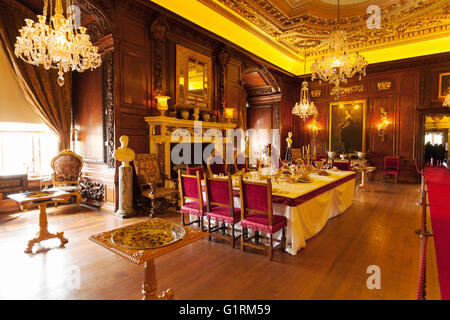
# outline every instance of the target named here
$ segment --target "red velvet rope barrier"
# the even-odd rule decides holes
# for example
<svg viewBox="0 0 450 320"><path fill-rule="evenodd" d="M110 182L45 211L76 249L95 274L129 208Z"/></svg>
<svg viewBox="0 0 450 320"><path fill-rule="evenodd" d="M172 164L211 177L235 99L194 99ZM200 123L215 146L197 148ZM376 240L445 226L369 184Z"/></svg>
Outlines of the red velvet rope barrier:
<svg viewBox="0 0 450 320"><path fill-rule="evenodd" d="M421 189L422 193L422 220L420 232L421 242L421 247L419 267L418 285L417 286L416 300L426 300L426 262L427 244L427 240L428 234L427 236L426 215L426 192L424 189L425 183L425 179L424 174L422 169L421 173L422 183Z"/></svg>
<svg viewBox="0 0 450 320"><path fill-rule="evenodd" d="M420 257L419 274L417 290L416 296L416 300L426 300L426 255L427 241L427 237L425 236L421 236L421 252Z"/></svg>

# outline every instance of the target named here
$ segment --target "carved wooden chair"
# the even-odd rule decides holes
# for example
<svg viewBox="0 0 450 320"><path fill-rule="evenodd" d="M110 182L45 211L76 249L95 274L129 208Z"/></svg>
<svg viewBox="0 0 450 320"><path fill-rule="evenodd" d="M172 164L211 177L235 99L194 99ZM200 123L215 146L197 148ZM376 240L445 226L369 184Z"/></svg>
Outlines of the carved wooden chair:
<svg viewBox="0 0 450 320"><path fill-rule="evenodd" d="M241 221L242 231L241 250L245 252L245 247L248 246L261 250L268 251L268 256L272 261L273 253L273 234L282 229L282 237L277 247L284 249L286 246L286 230L287 222L286 217L273 214L272 197L272 189L271 180L268 178L266 183L244 181L240 175L239 180L241 208ZM269 235L269 242L267 246L260 243L260 231ZM248 237L248 229L254 230L254 236ZM250 241L254 238L254 242Z"/></svg>
<svg viewBox="0 0 450 320"><path fill-rule="evenodd" d="M302 152L301 148L293 148L291 149L292 161L293 163L297 163L299 158L300 160L302 157Z"/></svg>
<svg viewBox="0 0 450 320"><path fill-rule="evenodd" d="M245 154L240 153L236 152L234 158L234 167L236 172L241 171L244 169L245 172L249 171L248 166L247 157L246 159Z"/></svg>
<svg viewBox="0 0 450 320"><path fill-rule="evenodd" d="M384 159L384 168L382 171L382 180L383 184L385 180L385 175L392 176L394 176L395 182L396 183L397 183L399 171L400 159L399 157L387 157L387 155Z"/></svg>
<svg viewBox="0 0 450 320"><path fill-rule="evenodd" d="M209 241L211 241L211 236L218 237L230 242L233 249L235 246L235 241L241 236L235 237L235 224L239 223L241 218L241 212L240 208L234 208L233 197L232 182L231 175L226 178L207 178L205 183L207 206L206 214L208 221L208 229ZM231 237L225 234L227 224L231 225ZM215 220L217 223L216 227L211 228L211 219ZM219 226L221 222L223 226ZM218 232L222 230L222 234Z"/></svg>
<svg viewBox="0 0 450 320"><path fill-rule="evenodd" d="M161 172L156 155L151 153L144 154L136 154L134 164L136 174L137 182L139 186L141 198L141 204L144 208L149 210L151 218L157 212L155 211L163 206L171 205L178 206L177 197L178 193L175 182L170 180L164 175Z"/></svg>
<svg viewBox="0 0 450 320"><path fill-rule="evenodd" d="M182 223L184 226L193 224L194 223L198 223L198 225L203 232L203 218L206 214L206 204L203 199L200 175L200 171L196 171L196 175L192 175L182 174L179 168L178 173L180 199L181 205L180 210L182 219ZM185 218L185 214L197 216L197 220L190 222L186 223Z"/></svg>
<svg viewBox="0 0 450 320"><path fill-rule="evenodd" d="M200 179L203 180L205 176L205 172L203 166L200 166L196 167L191 167L187 168L187 174L190 175L196 175L197 170L198 171L200 176Z"/></svg>
<svg viewBox="0 0 450 320"><path fill-rule="evenodd" d="M70 150L63 150L51 160L51 167L53 171L51 180L42 182L45 187L44 190L55 191L64 191L72 194L76 199L76 204L79 205L81 198L81 191L80 182L81 172L83 165L83 158ZM50 183L53 185L49 188ZM54 205L58 205L56 201Z"/></svg>
<svg viewBox="0 0 450 320"><path fill-rule="evenodd" d="M211 178L214 174L218 175L222 174L225 176L229 175L227 164L225 160L221 155L216 155L214 151L209 158L207 160L207 165L208 173Z"/></svg>
<svg viewBox="0 0 450 320"><path fill-rule="evenodd" d="M351 169L351 164L350 160L346 161L334 161L333 163L333 167L335 167L339 170L346 171L350 171Z"/></svg>

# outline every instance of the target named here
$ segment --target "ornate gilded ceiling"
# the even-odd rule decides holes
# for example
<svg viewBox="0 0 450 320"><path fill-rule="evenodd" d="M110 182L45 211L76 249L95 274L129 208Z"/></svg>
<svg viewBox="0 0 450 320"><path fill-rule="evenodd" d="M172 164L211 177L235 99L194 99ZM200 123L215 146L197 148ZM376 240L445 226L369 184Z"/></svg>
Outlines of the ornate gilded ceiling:
<svg viewBox="0 0 450 320"><path fill-rule="evenodd" d="M396 46L402 44L450 36L450 0L340 0L340 11L339 28L347 31L350 48L360 51ZM337 27L337 17L338 13L337 0L197 0L236 23L248 29L254 34L258 33L260 37L274 41L284 49L303 56L305 45L307 50L307 56L315 56L324 55L326 48L326 40L330 32ZM368 29L367 20L371 15L367 12L367 8L372 5L378 6L380 13L381 28L377 29Z"/></svg>

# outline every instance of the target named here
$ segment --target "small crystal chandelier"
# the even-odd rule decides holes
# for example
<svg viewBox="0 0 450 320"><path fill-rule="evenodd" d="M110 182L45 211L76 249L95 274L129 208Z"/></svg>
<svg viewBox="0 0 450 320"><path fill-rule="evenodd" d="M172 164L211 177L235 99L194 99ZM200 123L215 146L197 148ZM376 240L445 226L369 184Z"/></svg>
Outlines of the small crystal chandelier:
<svg viewBox="0 0 450 320"><path fill-rule="evenodd" d="M51 68L58 69L58 77L57 81L60 86L64 86L64 73L70 71L75 71L82 72L88 69L95 69L101 65L101 57L98 51L98 47L92 45L90 38L84 27L77 27L72 16L68 14L69 8L73 8L73 0L66 0L66 18L63 13L62 0L55 0L54 16L52 15L51 8L53 0L50 0L50 13L48 17L47 14L49 4L49 0L44 0L43 14L38 16L38 23L30 19L25 19L26 25L19 30L20 34L17 38L15 46L15 55L26 62L36 66L43 66L47 71Z"/></svg>
<svg viewBox="0 0 450 320"><path fill-rule="evenodd" d="M311 103L308 86L306 79L302 83L302 85L300 97L300 101L296 103L291 113L298 116L304 121L309 117L318 113L318 112L312 101ZM306 43L305 41L304 72L306 75Z"/></svg>
<svg viewBox="0 0 450 320"><path fill-rule="evenodd" d="M331 32L328 41L328 49L326 57L323 57L321 61L316 60L311 66L312 80L319 79L334 84L334 87L329 94L336 96L337 100L343 92L343 88L340 87L340 83L347 83L347 79L352 77L359 72L359 80L361 80L361 75L365 76L367 63L364 57L360 56L358 52L354 55L349 55L349 49L347 39L347 35L345 31L339 30L340 10L340 1L338 0L338 8L337 29Z"/></svg>

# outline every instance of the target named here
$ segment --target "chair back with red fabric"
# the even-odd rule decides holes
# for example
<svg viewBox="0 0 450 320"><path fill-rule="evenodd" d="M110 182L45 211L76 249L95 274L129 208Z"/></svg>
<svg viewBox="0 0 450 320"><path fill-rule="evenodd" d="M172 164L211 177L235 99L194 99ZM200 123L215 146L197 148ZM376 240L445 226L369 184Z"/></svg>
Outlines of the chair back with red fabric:
<svg viewBox="0 0 450 320"><path fill-rule="evenodd" d="M387 170L399 170L399 157L390 157L386 156L384 159L384 169Z"/></svg>
<svg viewBox="0 0 450 320"><path fill-rule="evenodd" d="M316 155L315 160L316 161L321 161L323 159L328 159L328 156L324 155Z"/></svg>
<svg viewBox="0 0 450 320"><path fill-rule="evenodd" d="M333 166L338 168L340 170L346 171L350 171L351 169L350 161L343 162L335 161L334 163L333 161Z"/></svg>
<svg viewBox="0 0 450 320"><path fill-rule="evenodd" d="M205 191L206 195L207 207L207 211L210 212L212 205L216 205L230 208L230 216L233 216L234 208L232 188L232 180L230 176L226 178L206 178Z"/></svg>
<svg viewBox="0 0 450 320"><path fill-rule="evenodd" d="M240 190L241 212L241 221L250 213L255 213L264 214L268 216L268 225L271 226L273 225L273 217L272 194L272 187L271 180L267 178L267 183L252 182L248 181L244 181L240 175L239 180Z"/></svg>
<svg viewBox="0 0 450 320"><path fill-rule="evenodd" d="M203 210L203 200L201 186L200 172L198 170L195 175L181 174L181 170L179 168L178 173L179 181L180 197L182 206L185 204L185 200L190 200L199 201L200 209Z"/></svg>
<svg viewBox="0 0 450 320"><path fill-rule="evenodd" d="M187 168L187 174L190 175L196 175L197 170L198 171L200 176L200 179L203 180L204 178L204 168L201 166L197 167L193 167Z"/></svg>
<svg viewBox="0 0 450 320"><path fill-rule="evenodd" d="M227 165L224 159L219 155L213 155L207 159L207 166L209 174L212 177L214 174L219 175L219 174L228 175L227 169Z"/></svg>
<svg viewBox="0 0 450 320"><path fill-rule="evenodd" d="M243 169L245 169L247 172L247 163L245 155L241 153L236 153L234 160L234 164L236 171L240 171Z"/></svg>

